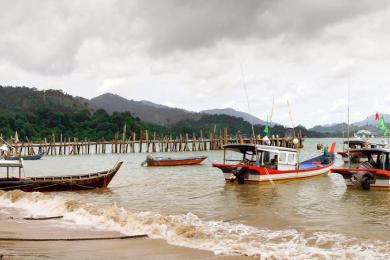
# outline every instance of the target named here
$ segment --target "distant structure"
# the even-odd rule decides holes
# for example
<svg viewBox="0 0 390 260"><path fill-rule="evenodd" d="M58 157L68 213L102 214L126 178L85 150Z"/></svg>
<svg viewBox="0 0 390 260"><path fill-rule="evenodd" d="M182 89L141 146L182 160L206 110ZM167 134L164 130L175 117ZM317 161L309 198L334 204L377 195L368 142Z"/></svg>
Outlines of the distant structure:
<svg viewBox="0 0 390 260"><path fill-rule="evenodd" d="M365 138L375 138L375 137L370 131L366 130L362 129L364 130L360 130L357 132L355 134L356 137Z"/></svg>

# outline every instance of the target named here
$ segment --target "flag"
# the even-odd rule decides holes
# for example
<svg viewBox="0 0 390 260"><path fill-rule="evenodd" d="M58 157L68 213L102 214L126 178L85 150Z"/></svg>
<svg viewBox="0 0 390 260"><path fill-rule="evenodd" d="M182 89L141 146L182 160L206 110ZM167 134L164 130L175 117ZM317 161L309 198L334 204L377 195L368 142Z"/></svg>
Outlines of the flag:
<svg viewBox="0 0 390 260"><path fill-rule="evenodd" d="M383 132L384 130L384 135L386 136L388 132L387 124L386 123L383 115L381 115L380 120L380 127Z"/></svg>
<svg viewBox="0 0 390 260"><path fill-rule="evenodd" d="M376 111L375 117L375 121L379 121L380 119L379 113L377 112Z"/></svg>
<svg viewBox="0 0 390 260"><path fill-rule="evenodd" d="M265 135L268 136L269 130L268 120L268 116L267 114L267 119L265 123L264 130Z"/></svg>

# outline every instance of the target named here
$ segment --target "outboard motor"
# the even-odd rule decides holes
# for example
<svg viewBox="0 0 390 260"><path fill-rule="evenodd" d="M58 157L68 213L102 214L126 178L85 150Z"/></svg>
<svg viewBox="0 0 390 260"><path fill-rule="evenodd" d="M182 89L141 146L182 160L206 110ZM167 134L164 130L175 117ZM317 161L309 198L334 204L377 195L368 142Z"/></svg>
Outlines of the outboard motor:
<svg viewBox="0 0 390 260"><path fill-rule="evenodd" d="M364 190L370 190L370 184L374 184L376 180L376 178L374 174L370 172L359 172L352 174L351 180L352 184L356 187L361 188ZM359 168L362 169L367 168L373 168L373 166L368 162L365 162L361 163Z"/></svg>
<svg viewBox="0 0 390 260"><path fill-rule="evenodd" d="M242 184L245 183L245 176L247 172L247 168L243 167L239 167L241 168L237 168L236 172L234 174L238 182L238 183Z"/></svg>
<svg viewBox="0 0 390 260"><path fill-rule="evenodd" d="M145 161L141 163L141 167L142 166L148 165L147 164L149 160L153 160L154 159L152 155L149 154L149 156L148 154Z"/></svg>

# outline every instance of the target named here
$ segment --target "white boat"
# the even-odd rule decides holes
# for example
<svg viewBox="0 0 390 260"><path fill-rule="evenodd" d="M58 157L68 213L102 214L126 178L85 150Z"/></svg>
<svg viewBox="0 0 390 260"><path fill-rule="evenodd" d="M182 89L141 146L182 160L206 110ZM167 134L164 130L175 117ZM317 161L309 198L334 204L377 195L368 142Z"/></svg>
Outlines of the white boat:
<svg viewBox="0 0 390 260"><path fill-rule="evenodd" d="M270 183L276 181L283 181L303 179L322 175L328 173L331 168L334 164L334 154L335 144L333 144L329 152L325 151L322 155L314 157L303 162L298 162L298 152L296 149L264 145L250 144L230 144L224 146L224 162L221 164L213 163L213 167L221 169L227 182L232 182L237 181L240 183L250 182L259 183ZM233 152L242 155L233 157L227 156L227 152Z"/></svg>

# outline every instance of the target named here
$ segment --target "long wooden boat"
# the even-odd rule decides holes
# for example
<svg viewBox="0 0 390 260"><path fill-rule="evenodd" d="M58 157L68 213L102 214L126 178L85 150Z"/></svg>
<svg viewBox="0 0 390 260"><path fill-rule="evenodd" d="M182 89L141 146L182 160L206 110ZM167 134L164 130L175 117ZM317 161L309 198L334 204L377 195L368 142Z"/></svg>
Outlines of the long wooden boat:
<svg viewBox="0 0 390 260"><path fill-rule="evenodd" d="M349 188L353 187L368 190L371 188L383 188L390 189L390 149L380 148L366 148L368 149L353 150L360 153L361 153L366 160L355 167L347 168L335 168L330 171L340 174L343 177L346 184Z"/></svg>
<svg viewBox="0 0 390 260"><path fill-rule="evenodd" d="M329 152L324 152L324 154L310 159L298 164L298 155L296 149L263 145L251 144L230 144L224 146L224 164L213 163L213 167L221 169L227 182L233 182L237 181L240 183L272 183L275 181L287 181L308 178L322 175L328 173L331 168L334 164L334 154L335 144L333 144ZM233 156L227 155L228 152L236 153Z"/></svg>
<svg viewBox="0 0 390 260"><path fill-rule="evenodd" d="M14 156L10 156L5 159L7 160L18 160L22 158L24 160L38 160L42 158L44 154L45 153L39 153L34 155L33 155L17 156L19 155Z"/></svg>
<svg viewBox="0 0 390 260"><path fill-rule="evenodd" d="M41 191L39 192L59 191L90 190L92 189L101 188L107 187L110 182L115 175L118 171L123 163L122 160L115 165L112 169L93 173L78 175L52 176L21 178L19 172L19 177L14 177L0 178L0 190L7 191L17 189L27 192Z"/></svg>
<svg viewBox="0 0 390 260"><path fill-rule="evenodd" d="M196 156L180 158L162 157L157 157L147 156L147 157L146 161L142 164L147 164L147 166L171 166L190 165L194 165L199 164L208 158L205 156Z"/></svg>

